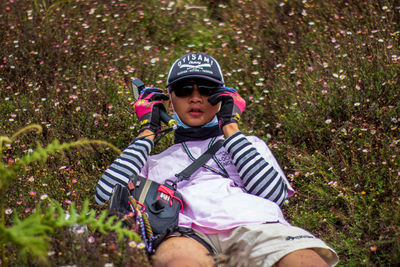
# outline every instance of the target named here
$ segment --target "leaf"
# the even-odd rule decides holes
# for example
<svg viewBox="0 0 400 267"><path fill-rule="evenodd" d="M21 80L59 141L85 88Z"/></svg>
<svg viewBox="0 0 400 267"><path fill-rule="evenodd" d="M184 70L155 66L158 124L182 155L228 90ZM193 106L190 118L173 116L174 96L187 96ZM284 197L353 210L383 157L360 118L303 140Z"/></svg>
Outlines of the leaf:
<svg viewBox="0 0 400 267"><path fill-rule="evenodd" d="M16 217L14 218L14 222L12 226L8 227L0 226L1 238L2 243L9 244L13 244L17 246L21 257L27 257L28 254L39 258L43 260L47 257L47 253L49 246L50 234L53 233L53 227L46 224L43 224L41 215L37 212L24 219L25 220L20 220Z"/></svg>

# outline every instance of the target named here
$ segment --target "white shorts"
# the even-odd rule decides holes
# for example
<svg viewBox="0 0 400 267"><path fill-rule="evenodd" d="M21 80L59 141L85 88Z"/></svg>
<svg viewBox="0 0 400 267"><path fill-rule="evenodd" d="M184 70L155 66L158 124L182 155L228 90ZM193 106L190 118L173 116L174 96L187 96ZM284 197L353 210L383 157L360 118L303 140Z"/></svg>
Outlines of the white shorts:
<svg viewBox="0 0 400 267"><path fill-rule="evenodd" d="M277 223L269 223L258 225L253 225L241 226L227 233L206 235L197 231L194 232L213 248L215 256L225 255L238 258L235 260L230 258L230 261L236 262L235 266L271 266L278 262L281 258L290 253L302 249L312 249L320 255L330 266L334 266L338 261L338 257L335 251L327 245L321 240L315 237L307 231L301 228L276 222Z"/></svg>

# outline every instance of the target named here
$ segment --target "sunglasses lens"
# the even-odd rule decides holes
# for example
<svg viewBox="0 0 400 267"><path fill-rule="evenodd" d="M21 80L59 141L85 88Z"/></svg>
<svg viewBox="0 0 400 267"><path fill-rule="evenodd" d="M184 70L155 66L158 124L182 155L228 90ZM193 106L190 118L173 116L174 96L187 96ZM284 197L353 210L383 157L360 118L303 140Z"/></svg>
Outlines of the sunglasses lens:
<svg viewBox="0 0 400 267"><path fill-rule="evenodd" d="M200 81L198 82L194 81L190 81L192 82L188 82L178 83L172 87L172 91L174 91L176 96L181 97L185 97L189 96L193 93L195 83L197 86L197 88L200 94L204 96L210 96L218 89L218 85L214 83L209 83L205 81Z"/></svg>
<svg viewBox="0 0 400 267"><path fill-rule="evenodd" d="M217 86L202 85L198 85L198 89L201 95L208 96L210 96L217 90Z"/></svg>
<svg viewBox="0 0 400 267"><path fill-rule="evenodd" d="M177 84L177 85L172 88L172 89L175 93L176 96L181 97L186 97L191 95L194 89L193 85L189 84L184 85L184 84L181 85Z"/></svg>

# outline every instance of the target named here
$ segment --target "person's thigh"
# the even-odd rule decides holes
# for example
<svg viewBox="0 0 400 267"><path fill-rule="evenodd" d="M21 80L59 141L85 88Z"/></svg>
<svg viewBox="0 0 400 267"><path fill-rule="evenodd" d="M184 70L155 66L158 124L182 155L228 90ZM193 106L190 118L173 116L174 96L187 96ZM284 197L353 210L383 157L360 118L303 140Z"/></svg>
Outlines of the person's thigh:
<svg viewBox="0 0 400 267"><path fill-rule="evenodd" d="M191 238L182 236L180 237L172 237L167 239L160 244L152 258L152 262L154 267L162 267L172 266L176 267L183 266L197 266L201 267L212 266L214 265L214 260L207 249L201 244L197 241Z"/></svg>
<svg viewBox="0 0 400 267"><path fill-rule="evenodd" d="M276 267L304 267L309 266L324 267L328 267L328 265L314 250L310 249L302 249L290 253L282 258L278 263L273 266Z"/></svg>

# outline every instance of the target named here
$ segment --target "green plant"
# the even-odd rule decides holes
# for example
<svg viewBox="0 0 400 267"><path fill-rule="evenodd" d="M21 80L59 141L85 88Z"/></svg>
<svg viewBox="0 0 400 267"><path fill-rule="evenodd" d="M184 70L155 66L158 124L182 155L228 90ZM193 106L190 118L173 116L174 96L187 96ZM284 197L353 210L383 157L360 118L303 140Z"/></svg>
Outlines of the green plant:
<svg viewBox="0 0 400 267"><path fill-rule="evenodd" d="M119 148L125 148L137 134L136 120L133 108L134 100L125 83L132 77L141 78L146 84L165 88L169 66L185 52L204 51L215 57L223 69L227 86L236 87L248 103L240 124L243 132L260 136L267 141L297 192L283 209L292 223L314 231L339 252L341 266L397 266L400 262L399 239L400 216L399 147L400 82L398 72L400 60L399 3L394 0L371 1L321 0L293 1L237 0L133 1L32 0L20 1L0 0L0 31L2 50L0 61L0 135L9 135L32 123L42 125L41 135L25 134L8 145L2 141L2 161L10 175L6 182L11 190L0 189L4 194L1 215L9 227L16 213L20 219L28 218L44 196L56 200L66 211L72 200L80 210L86 198L92 198L96 182L115 157L115 151L99 148L95 145L86 146L84 151L75 146L63 152L49 155L45 165L37 161L13 174L9 168L37 147L36 143L45 144L55 139L71 142L85 138L106 140ZM97 238L95 243L79 242L64 229L58 229L52 236L50 255L51 265L101 265L109 262L117 266L126 266L125 255L141 255L140 249L117 244L106 236ZM152 150L157 153L173 143L173 135L169 135ZM20 261L11 262L16 249L11 245L5 249L11 264L22 265ZM145 257L138 257L137 266L145 265ZM99 209L92 201L88 207Z"/></svg>
<svg viewBox="0 0 400 267"><path fill-rule="evenodd" d="M31 215L23 220L19 220L17 216L14 217L14 221L10 227L0 225L1 241L2 246L12 245L17 247L18 252L18 256L25 260L28 258L35 259L37 258L46 264L48 251L50 247L50 242L55 231L62 228L69 227L72 231L79 226L81 228L89 228L85 231L98 231L103 234L112 231L118 235L118 240L122 240L125 236L130 240L140 241L139 236L127 228L122 227L122 221L117 221L115 217L107 217L107 210L102 211L100 216L97 216L95 210L89 208L89 202L85 201L82 209L79 213L73 204L70 206L69 211L65 211L57 201L50 201L50 203L46 203L47 208L43 208L39 205L36 211ZM7 262L3 257L2 262Z"/></svg>
<svg viewBox="0 0 400 267"><path fill-rule="evenodd" d="M5 214L5 192L7 192L11 181L16 178L21 171L29 165L35 162L45 162L49 156L77 146L83 146L91 144L96 145L107 145L120 152L116 147L103 141L97 140L82 140L74 142L60 144L57 140L44 147L37 144L36 150L20 158L16 158L12 163L8 163L0 162L0 207L1 213L0 230L1 262L7 265L7 260L5 256L5 248L8 246L16 246L18 252L18 256L25 260L29 257L36 258L45 263L47 259L47 252L50 245L51 235L57 229L77 225L86 226L93 231L98 231L104 234L110 231L116 231L119 240L125 237L139 241L140 239L137 234L122 226L122 221L115 221L115 217L107 217L107 212L105 209L98 218L94 209L89 209L89 202L85 200L82 210L78 213L73 202L69 208L69 212L65 211L57 201L52 200L48 203L39 203L34 213L21 221L16 214L11 225L6 225L4 216ZM31 125L21 129L10 137L4 136L0 136L0 156L8 145L13 142L23 134L32 130L40 133L43 129L38 125Z"/></svg>

